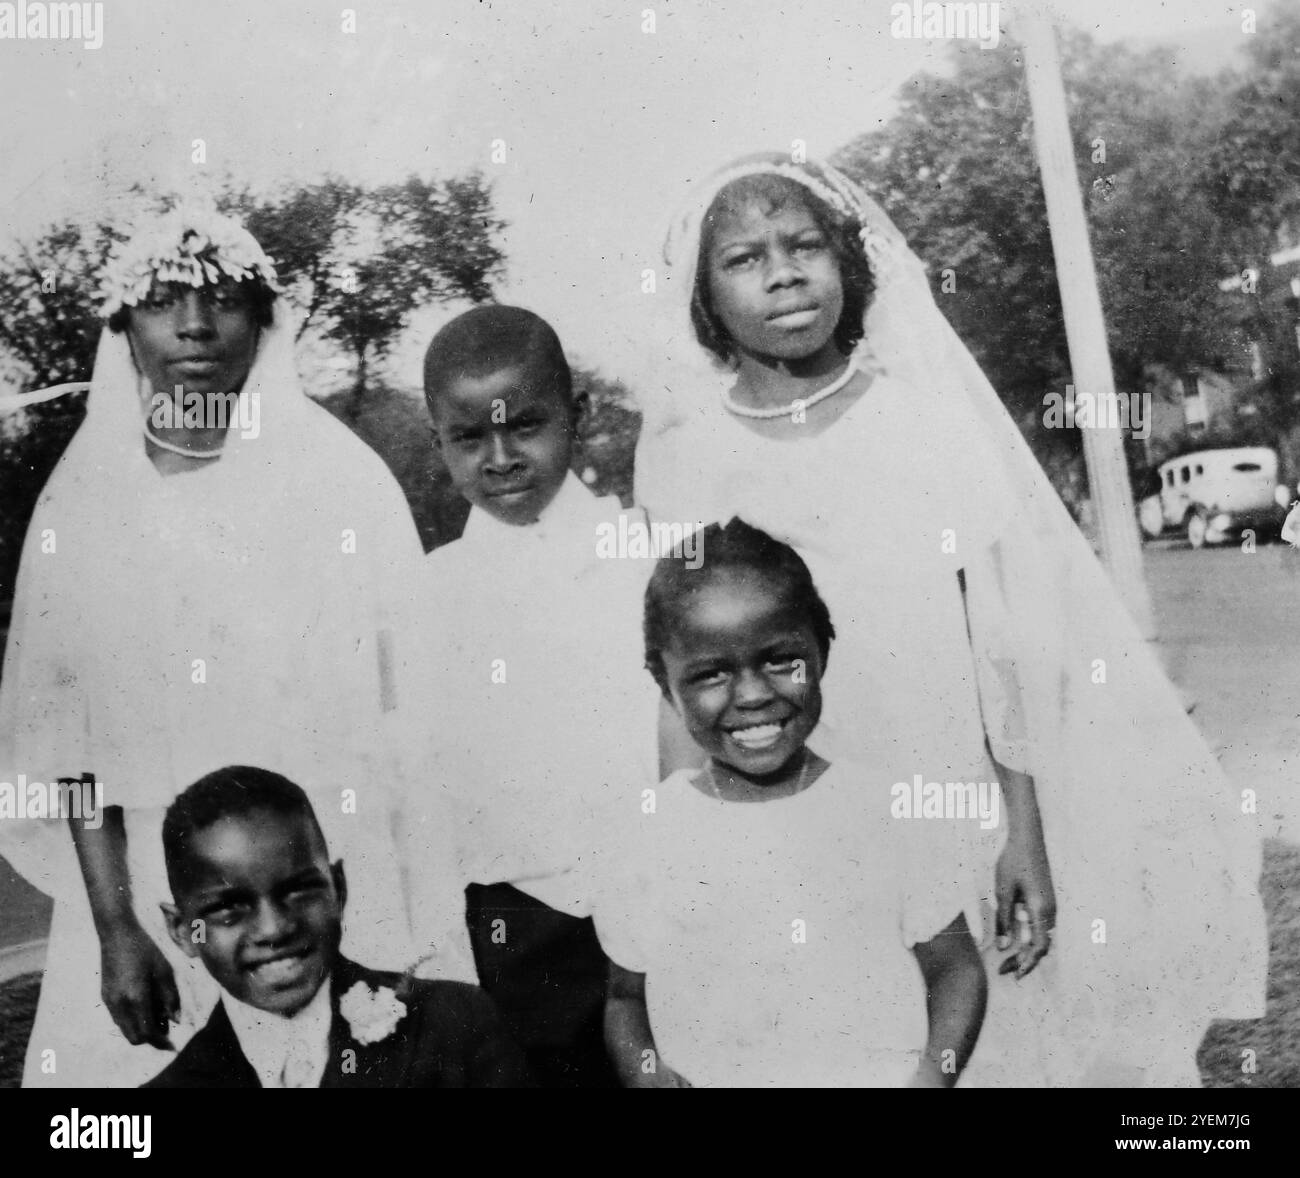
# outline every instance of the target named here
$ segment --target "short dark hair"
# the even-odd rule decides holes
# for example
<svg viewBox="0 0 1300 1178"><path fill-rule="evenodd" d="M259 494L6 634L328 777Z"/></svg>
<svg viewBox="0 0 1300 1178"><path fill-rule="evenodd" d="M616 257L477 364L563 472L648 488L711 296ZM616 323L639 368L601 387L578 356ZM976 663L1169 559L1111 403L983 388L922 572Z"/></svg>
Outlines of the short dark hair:
<svg viewBox="0 0 1300 1178"><path fill-rule="evenodd" d="M787 605L805 617L816 640L824 666L835 634L829 611L816 588L807 565L792 547L735 517L724 526L713 522L699 533L691 550L701 561L687 554L685 543L659 559L651 575L645 594L643 626L646 666L665 696L670 695L662 652L670 640L679 605L706 586L712 576L722 571L735 571L776 586Z"/></svg>
<svg viewBox="0 0 1300 1178"><path fill-rule="evenodd" d="M725 211L756 202L769 214L793 206L805 208L826 237L838 264L843 292L843 309L833 337L842 354L849 355L862 337L862 320L876 285L861 242L861 224L854 218L839 213L794 179L762 173L739 178L727 185L715 197L702 221L694 287L690 307L691 320L698 342L723 362L730 362L734 354L731 337L714 308L709 279L709 259L717 221Z"/></svg>
<svg viewBox="0 0 1300 1178"><path fill-rule="evenodd" d="M438 331L428 346L424 361L424 386L426 399L431 409L436 395L449 381L464 376L483 377L508 367L527 365L544 370L566 403L572 401L572 375L558 336L548 323L535 313L519 307L491 304L474 308L458 316Z"/></svg>
<svg viewBox="0 0 1300 1178"><path fill-rule="evenodd" d="M272 324L274 317L274 305L278 297L277 293L259 274L233 283L228 278L216 285L234 285L243 295L253 320L258 327L265 328ZM132 307L124 304L108 317L107 328L118 335L126 330L130 323ZM196 289L184 283L168 284L173 285L183 292ZM211 287L206 286L198 289L205 290Z"/></svg>
<svg viewBox="0 0 1300 1178"><path fill-rule="evenodd" d="M194 837L223 819L267 812L303 818L323 837L315 812L306 793L301 787L280 774L257 767L236 765L222 768L206 775L189 786L171 803L164 817L162 834L165 863L169 882L175 896Z"/></svg>

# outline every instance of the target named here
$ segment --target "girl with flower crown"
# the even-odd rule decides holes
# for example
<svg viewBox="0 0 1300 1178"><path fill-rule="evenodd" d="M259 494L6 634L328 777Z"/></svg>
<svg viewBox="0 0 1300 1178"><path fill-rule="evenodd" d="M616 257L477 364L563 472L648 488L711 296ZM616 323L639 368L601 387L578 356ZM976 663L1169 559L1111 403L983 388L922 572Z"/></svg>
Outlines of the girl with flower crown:
<svg viewBox="0 0 1300 1178"><path fill-rule="evenodd" d="M51 477L34 514L23 553L0 691L0 776L51 781L90 774L103 785L103 810L92 819L2 823L0 850L26 877L56 898L46 966L25 1075L27 1085L134 1086L155 1073L205 1018L215 996L209 978L169 946L158 903L168 895L161 857L161 816L176 794L203 774L233 761L263 764L319 786L315 807L358 882L345 948L386 968L408 964L401 886L391 867L383 726L392 721L390 591L421 550L402 494L378 456L301 393L295 368L293 323L276 289L272 262L242 227L210 210L179 209L135 237L110 263L104 285L104 319L84 423ZM235 395L258 406L259 431L230 428L242 412L213 420L154 416L157 401L182 393L206 402Z"/></svg>
<svg viewBox="0 0 1300 1178"><path fill-rule="evenodd" d="M906 889L914 896L957 875L970 879L968 921L977 931L992 902L1001 961L983 1034L963 1081L968 1084L1197 1084L1195 1050L1210 1018L1262 1015L1267 941L1258 890L1259 836L992 388L934 303L921 265L879 207L831 167L767 154L736 162L701 186L668 237L669 269L699 344L728 371L718 396L678 389L670 404L648 404L636 465L636 499L659 519L745 520L800 550L836 619L841 641L826 673L826 711L810 744L829 759L857 760L868 739L888 732L898 761L924 782L999 782L1005 820L994 844L970 834L972 825L899 814L910 830Z"/></svg>

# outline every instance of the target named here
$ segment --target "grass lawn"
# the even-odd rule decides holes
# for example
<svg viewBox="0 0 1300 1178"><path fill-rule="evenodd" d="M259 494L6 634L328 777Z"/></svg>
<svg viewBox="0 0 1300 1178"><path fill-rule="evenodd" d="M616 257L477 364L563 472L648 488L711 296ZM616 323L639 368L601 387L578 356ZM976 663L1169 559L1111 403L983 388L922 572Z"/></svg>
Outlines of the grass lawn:
<svg viewBox="0 0 1300 1178"><path fill-rule="evenodd" d="M1207 1088L1300 1087L1300 846L1270 839L1266 844L1262 882L1269 929L1270 949L1266 1015L1262 1020L1217 1022L1210 1027L1197 1057ZM1243 1072L1243 1050L1254 1050L1256 1073Z"/></svg>

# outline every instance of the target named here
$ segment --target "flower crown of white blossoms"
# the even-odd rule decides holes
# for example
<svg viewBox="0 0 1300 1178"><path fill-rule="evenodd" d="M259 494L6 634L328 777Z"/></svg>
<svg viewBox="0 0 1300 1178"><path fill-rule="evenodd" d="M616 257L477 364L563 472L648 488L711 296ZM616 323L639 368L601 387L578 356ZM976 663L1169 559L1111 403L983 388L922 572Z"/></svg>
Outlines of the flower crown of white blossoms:
<svg viewBox="0 0 1300 1178"><path fill-rule="evenodd" d="M210 208L181 205L162 215L112 251L101 279L100 293L104 301L99 314L106 320L123 307L136 306L146 299L155 281L199 287L218 284L224 279L237 282L260 279L275 292L279 290L273 261L248 231L236 221Z"/></svg>

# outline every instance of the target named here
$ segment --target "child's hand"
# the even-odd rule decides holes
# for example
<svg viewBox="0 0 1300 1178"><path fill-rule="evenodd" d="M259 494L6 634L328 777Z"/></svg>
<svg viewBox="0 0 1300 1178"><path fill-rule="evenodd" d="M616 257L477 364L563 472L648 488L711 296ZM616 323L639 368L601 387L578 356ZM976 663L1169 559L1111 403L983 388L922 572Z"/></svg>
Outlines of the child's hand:
<svg viewBox="0 0 1300 1178"><path fill-rule="evenodd" d="M1050 950L1052 932L1056 916L1056 904L1049 866L1040 828L1036 824L1020 835L1009 839L998 860L995 874L998 948L1003 950L1014 947L1016 951L1003 962L998 971L1001 976L1013 972L1018 980L1026 976ZM1023 915L1028 933L1028 940L1022 944L1017 942L1020 930L1016 915Z"/></svg>
<svg viewBox="0 0 1300 1178"><path fill-rule="evenodd" d="M102 998L119 1029L132 1045L148 1043L157 1048L173 1050L168 1031L169 1022L180 1017L180 1001L173 970L169 962L140 925L132 922L103 937L101 942Z"/></svg>

